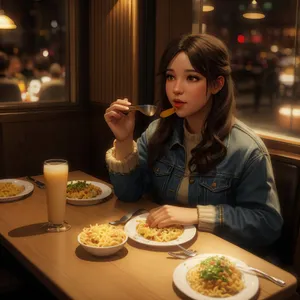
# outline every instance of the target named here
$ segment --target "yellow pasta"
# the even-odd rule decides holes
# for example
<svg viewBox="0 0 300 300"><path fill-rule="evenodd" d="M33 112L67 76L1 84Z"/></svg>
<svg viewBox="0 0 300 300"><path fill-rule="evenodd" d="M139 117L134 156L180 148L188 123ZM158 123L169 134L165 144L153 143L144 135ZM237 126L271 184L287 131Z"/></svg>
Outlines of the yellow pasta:
<svg viewBox="0 0 300 300"><path fill-rule="evenodd" d="M214 256L206 259L188 271L187 276L187 280L192 289L201 294L212 297L217 297L224 298L232 296L238 293L245 288L244 283L242 277L242 273L225 257Z"/></svg>
<svg viewBox="0 0 300 300"><path fill-rule="evenodd" d="M99 224L101 225L95 224L97 225L90 225L90 227L86 228L84 228L80 235L80 241L84 244L89 246L102 247L106 247L115 246L120 244L124 242L126 238L126 235L124 231L122 226L115 226L108 224Z"/></svg>
<svg viewBox="0 0 300 300"><path fill-rule="evenodd" d="M87 183L84 181L78 181L74 183L70 182L67 186L67 196L68 198L77 199L86 199L93 198L101 194L102 192L101 188L89 183Z"/></svg>
<svg viewBox="0 0 300 300"><path fill-rule="evenodd" d="M151 228L144 220L140 220L139 223L136 228L137 233L144 237L145 238L152 241L163 242L168 242L176 239L181 235L183 234L184 230L183 226L179 225L174 225L169 227L161 228Z"/></svg>
<svg viewBox="0 0 300 300"><path fill-rule="evenodd" d="M17 185L10 182L6 182L4 183L0 183L0 197L8 197L15 196L19 194L23 191L24 191L25 187L23 186Z"/></svg>

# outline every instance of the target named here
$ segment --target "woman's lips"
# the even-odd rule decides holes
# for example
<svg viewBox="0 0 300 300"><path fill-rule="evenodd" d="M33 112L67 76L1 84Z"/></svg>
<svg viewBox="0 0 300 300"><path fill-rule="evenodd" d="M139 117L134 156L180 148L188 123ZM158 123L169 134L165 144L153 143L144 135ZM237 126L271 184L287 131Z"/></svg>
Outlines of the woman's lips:
<svg viewBox="0 0 300 300"><path fill-rule="evenodd" d="M182 107L185 103L180 101L174 101L174 107L178 108Z"/></svg>

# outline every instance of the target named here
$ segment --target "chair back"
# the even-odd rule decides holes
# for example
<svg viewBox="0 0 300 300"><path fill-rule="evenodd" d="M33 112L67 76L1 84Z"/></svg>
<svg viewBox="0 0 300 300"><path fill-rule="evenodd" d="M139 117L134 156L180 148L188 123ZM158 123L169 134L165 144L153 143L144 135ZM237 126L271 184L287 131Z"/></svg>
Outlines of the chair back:
<svg viewBox="0 0 300 300"><path fill-rule="evenodd" d="M17 84L13 81L8 79L3 79L5 80L0 80L0 102L21 102L21 93L19 88Z"/></svg>
<svg viewBox="0 0 300 300"><path fill-rule="evenodd" d="M277 252L280 259L283 263L289 264L293 264L293 258L295 253L298 235L299 234L300 214L299 179L299 170L297 166L280 161L274 160L272 162L276 184L281 208L281 212L284 222L281 236L276 244Z"/></svg>
<svg viewBox="0 0 300 300"><path fill-rule="evenodd" d="M42 85L39 98L39 101L57 101L62 102L60 101L65 101L65 96L66 92L64 83L56 82L55 83L49 82L50 83L46 83L45 86Z"/></svg>

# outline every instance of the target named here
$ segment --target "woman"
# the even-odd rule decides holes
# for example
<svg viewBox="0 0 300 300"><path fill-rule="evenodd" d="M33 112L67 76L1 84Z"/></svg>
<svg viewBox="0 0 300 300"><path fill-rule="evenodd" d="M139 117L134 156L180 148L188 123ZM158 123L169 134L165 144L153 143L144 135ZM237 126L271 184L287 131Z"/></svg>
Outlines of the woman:
<svg viewBox="0 0 300 300"><path fill-rule="evenodd" d="M106 110L105 119L116 138L113 148L107 152L106 159L115 193L122 201L136 201L145 193L151 192L155 200L162 206L151 211L147 220L151 227L163 227L175 224L197 224L199 230L214 232L226 239L245 247L254 246L264 246L272 243L279 237L282 225L282 219L269 154L261 139L244 124L233 117L233 112L235 104L228 51L223 43L213 36L203 34L185 36L170 43L163 55L160 66L161 84L161 109L174 108L176 112L172 116L152 122L136 143L132 140L135 122L134 113L127 114L130 103L127 99L118 99Z"/></svg>

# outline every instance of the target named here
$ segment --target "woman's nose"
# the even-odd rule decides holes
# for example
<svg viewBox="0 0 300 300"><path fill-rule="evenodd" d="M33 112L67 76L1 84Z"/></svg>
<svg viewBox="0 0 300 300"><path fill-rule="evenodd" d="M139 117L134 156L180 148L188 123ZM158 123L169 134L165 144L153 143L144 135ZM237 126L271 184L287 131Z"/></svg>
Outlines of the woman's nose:
<svg viewBox="0 0 300 300"><path fill-rule="evenodd" d="M174 86L173 91L175 95L178 95L183 93L183 91L182 84L178 81L177 81Z"/></svg>

